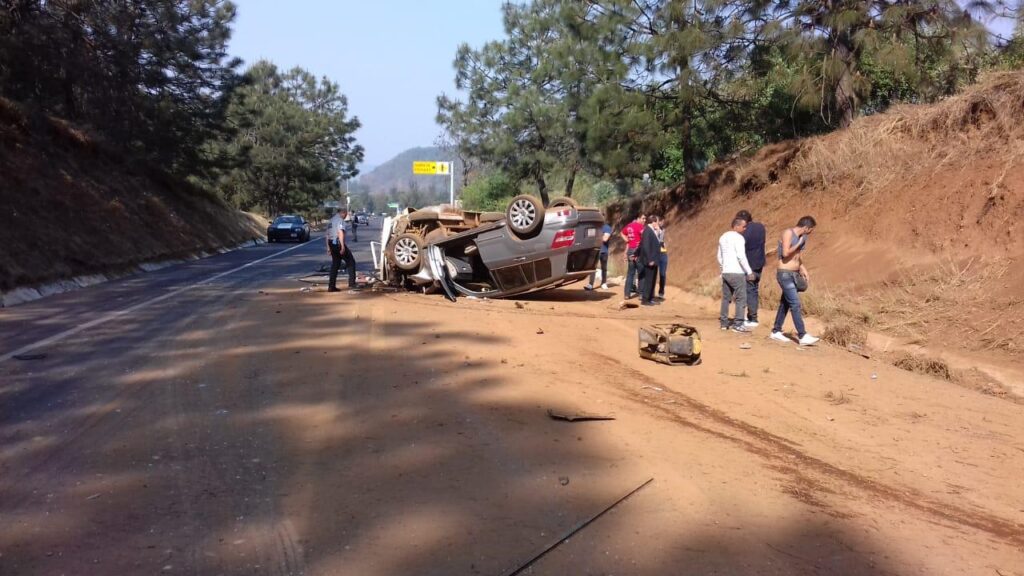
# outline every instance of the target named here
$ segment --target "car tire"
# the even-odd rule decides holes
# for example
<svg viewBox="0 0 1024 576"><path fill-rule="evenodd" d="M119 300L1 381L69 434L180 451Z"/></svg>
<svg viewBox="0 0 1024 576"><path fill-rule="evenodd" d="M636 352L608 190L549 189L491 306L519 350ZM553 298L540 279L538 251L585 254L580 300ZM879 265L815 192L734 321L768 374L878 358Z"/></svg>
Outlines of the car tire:
<svg viewBox="0 0 1024 576"><path fill-rule="evenodd" d="M391 248L391 258L395 265L398 269L407 272L417 271L421 265L424 249L424 243L422 238L416 234L405 233L398 236Z"/></svg>
<svg viewBox="0 0 1024 576"><path fill-rule="evenodd" d="M518 237L522 239L529 238L537 234L543 226L545 210L541 202L536 197L529 195L520 195L511 200L506 210L506 226Z"/></svg>
<svg viewBox="0 0 1024 576"><path fill-rule="evenodd" d="M552 201L549 207L554 208L563 207L576 208L578 204L574 199L567 197L563 197Z"/></svg>

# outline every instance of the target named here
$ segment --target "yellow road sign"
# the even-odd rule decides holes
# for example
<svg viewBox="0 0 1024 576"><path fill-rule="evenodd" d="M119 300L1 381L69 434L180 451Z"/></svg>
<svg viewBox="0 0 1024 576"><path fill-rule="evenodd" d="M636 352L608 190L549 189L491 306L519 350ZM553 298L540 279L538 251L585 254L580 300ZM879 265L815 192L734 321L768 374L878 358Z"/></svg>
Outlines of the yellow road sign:
<svg viewBox="0 0 1024 576"><path fill-rule="evenodd" d="M413 174L434 175L450 175L450 162L419 161L415 161L413 164Z"/></svg>

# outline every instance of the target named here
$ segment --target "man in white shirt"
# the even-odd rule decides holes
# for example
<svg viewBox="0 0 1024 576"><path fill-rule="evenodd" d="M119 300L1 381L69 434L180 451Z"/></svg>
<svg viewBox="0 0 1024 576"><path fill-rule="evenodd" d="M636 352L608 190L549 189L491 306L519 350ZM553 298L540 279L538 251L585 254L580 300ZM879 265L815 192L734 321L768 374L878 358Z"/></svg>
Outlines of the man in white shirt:
<svg viewBox="0 0 1024 576"><path fill-rule="evenodd" d="M722 299L720 313L720 325L722 330L732 330L736 332L749 332L743 325L746 306L746 280L753 278L753 273L746 256L745 241L743 235L747 225L746 219L740 218L733 218L731 230L726 232L720 237L717 258L720 265L722 280ZM728 314L730 304L734 299L736 303L736 309L735 320L730 323Z"/></svg>
<svg viewBox="0 0 1024 576"><path fill-rule="evenodd" d="M340 208L331 219L325 234L328 250L332 258L332 263L329 276L328 292L337 292L336 281L339 270L343 261L348 274L348 286L351 290L356 288L356 264L353 256L346 244L346 235L349 230L349 224L346 218L348 212L346 208Z"/></svg>

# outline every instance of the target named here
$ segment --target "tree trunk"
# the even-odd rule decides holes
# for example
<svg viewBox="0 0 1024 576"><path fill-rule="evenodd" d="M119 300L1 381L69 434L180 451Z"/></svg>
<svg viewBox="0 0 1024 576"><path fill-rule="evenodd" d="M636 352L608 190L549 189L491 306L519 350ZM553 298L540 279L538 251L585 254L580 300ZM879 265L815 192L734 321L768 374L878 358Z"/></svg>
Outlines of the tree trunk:
<svg viewBox="0 0 1024 576"><path fill-rule="evenodd" d="M839 114L840 127L845 128L852 124L858 108L859 104L853 85L855 61L853 51L847 43L845 38L836 43L836 55L843 64L843 70L836 85L834 96Z"/></svg>
<svg viewBox="0 0 1024 576"><path fill-rule="evenodd" d="M569 175L566 183L565 190L565 196L571 198L573 190L575 180L578 169L578 164L574 163L570 169Z"/></svg>
<svg viewBox="0 0 1024 576"><path fill-rule="evenodd" d="M538 186L538 190L543 206L546 207L550 204L550 201L547 189L546 181L542 173L535 174L535 182Z"/></svg>

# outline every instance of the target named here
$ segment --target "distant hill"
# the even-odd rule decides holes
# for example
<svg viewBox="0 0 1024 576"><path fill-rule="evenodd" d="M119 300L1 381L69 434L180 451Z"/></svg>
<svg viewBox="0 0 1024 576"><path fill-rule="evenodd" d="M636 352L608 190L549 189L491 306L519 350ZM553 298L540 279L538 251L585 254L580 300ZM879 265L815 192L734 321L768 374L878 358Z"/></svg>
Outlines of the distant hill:
<svg viewBox="0 0 1024 576"><path fill-rule="evenodd" d="M412 175L412 166L414 161L453 161L451 157L441 149L436 147L417 147L405 151L388 161L376 167L359 177L359 186L361 190L371 193L387 193L394 188L400 191L407 190L415 185L420 191L447 191L449 185L448 178L444 176L420 175ZM461 163L456 160L455 175L456 192L460 187Z"/></svg>

